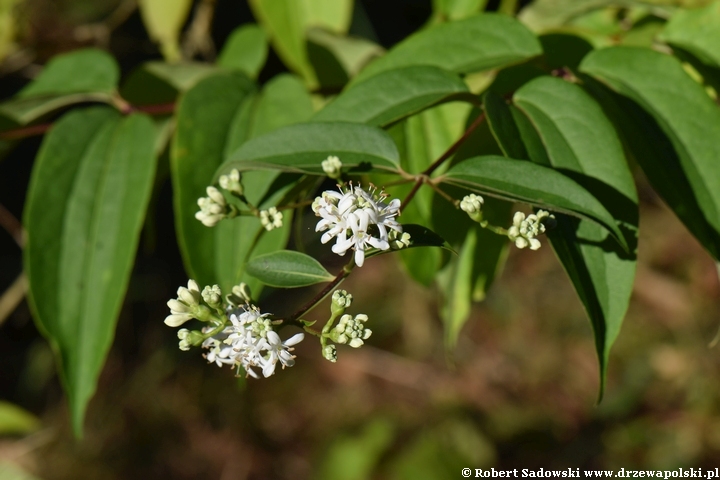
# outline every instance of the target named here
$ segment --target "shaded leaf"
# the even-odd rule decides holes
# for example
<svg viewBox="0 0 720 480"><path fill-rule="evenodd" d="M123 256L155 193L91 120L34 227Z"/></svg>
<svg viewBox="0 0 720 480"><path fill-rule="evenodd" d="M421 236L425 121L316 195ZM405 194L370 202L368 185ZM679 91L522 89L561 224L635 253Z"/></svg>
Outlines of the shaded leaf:
<svg viewBox="0 0 720 480"><path fill-rule="evenodd" d="M421 66L410 66L382 72L364 81L355 83L332 101L313 117L316 121L353 121L378 126L384 126L421 111L439 103L460 99L471 101L476 97L471 95L463 81L456 75L435 67Z"/></svg>
<svg viewBox="0 0 720 480"><path fill-rule="evenodd" d="M149 117L135 114L122 118L108 107L74 111L62 118L45 138L34 168L24 220L28 233L25 264L30 286L30 296L40 330L47 336L59 357L61 377L69 398L74 432L80 436L86 406L96 387L96 382L113 338L115 326L129 278L155 170L154 147L156 133Z"/></svg>
<svg viewBox="0 0 720 480"><path fill-rule="evenodd" d="M709 66L720 67L720 2L714 1L703 8L689 9L678 9L667 24L660 36L661 40L666 42L673 46L679 47L693 55Z"/></svg>
<svg viewBox="0 0 720 480"><path fill-rule="evenodd" d="M615 242L609 241L605 230L593 222L558 216L558 228L548 234L554 248L581 299L592 322L600 368L600 399L602 397L610 349L616 339L629 304L635 274L638 219L637 195L631 173L625 161L622 146L612 125L596 102L578 86L553 77L541 77L523 86L514 96L513 101L531 120L543 142L552 166L565 172L592 193L625 228L623 232L632 254L628 255Z"/></svg>
<svg viewBox="0 0 720 480"><path fill-rule="evenodd" d="M0 401L0 435L26 434L39 428L40 422L37 417L24 409L12 403L4 401Z"/></svg>
<svg viewBox="0 0 720 480"><path fill-rule="evenodd" d="M122 86L121 91L122 97L134 105L145 105L169 103L175 101L179 94L188 90L204 78L218 72L218 68L210 64L198 62L169 63L153 61L144 64L132 72Z"/></svg>
<svg viewBox="0 0 720 480"><path fill-rule="evenodd" d="M384 56L375 60L359 73L357 80L365 79L384 71L412 65L431 65L457 73L468 73L511 65L543 53L540 44L536 37L520 23L511 17L497 14L481 14L460 21L437 25L413 34L395 46Z"/></svg>
<svg viewBox="0 0 720 480"><path fill-rule="evenodd" d="M580 66L581 71L588 73L618 93L629 98L649 114L669 140L679 161L679 169L664 155L665 166L671 167L675 175L656 171L660 165L651 158L638 159L646 174L658 191L716 259L719 245L717 240L720 229L720 165L717 161L720 156L720 145L715 139L720 138L720 111L701 86L688 76L677 59L648 49L627 47L615 47L592 52L587 56ZM686 182L691 188L690 197L686 199L678 198L676 186ZM701 223L706 223L711 231L703 233ZM700 210L692 208L695 201ZM645 138L645 142L651 142L653 138Z"/></svg>
<svg viewBox="0 0 720 480"><path fill-rule="evenodd" d="M310 256L300 252L287 250L278 251L254 257L247 264L247 273L258 279L266 285L283 288L294 288L332 281L335 277L326 270L317 260Z"/></svg>
<svg viewBox="0 0 720 480"><path fill-rule="evenodd" d="M385 50L374 42L360 37L351 37L332 33L320 28L312 28L307 32L308 40L307 44L309 59L316 73L319 82L323 87L336 88L342 87L364 67L372 59L383 54Z"/></svg>

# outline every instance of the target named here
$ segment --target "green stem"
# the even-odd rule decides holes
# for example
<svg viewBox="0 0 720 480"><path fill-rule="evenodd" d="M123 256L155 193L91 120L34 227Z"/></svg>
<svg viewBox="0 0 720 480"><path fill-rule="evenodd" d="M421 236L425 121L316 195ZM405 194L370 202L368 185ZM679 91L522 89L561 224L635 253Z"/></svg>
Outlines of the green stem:
<svg viewBox="0 0 720 480"><path fill-rule="evenodd" d="M508 234L508 230L504 229L505 228L495 226L490 224L485 220L480 222L479 222L481 227L486 229L492 232L502 236L507 236Z"/></svg>
<svg viewBox="0 0 720 480"><path fill-rule="evenodd" d="M312 309L319 303L339 285L350 273L355 266L354 259L345 265L337 275L328 285L297 311L284 320L289 323L295 322L306 313Z"/></svg>

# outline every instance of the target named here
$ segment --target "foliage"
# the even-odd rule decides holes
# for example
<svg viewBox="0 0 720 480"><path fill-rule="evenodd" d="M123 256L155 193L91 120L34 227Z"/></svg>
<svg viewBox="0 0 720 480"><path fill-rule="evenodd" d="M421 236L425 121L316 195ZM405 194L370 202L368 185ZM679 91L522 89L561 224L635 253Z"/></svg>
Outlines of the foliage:
<svg viewBox="0 0 720 480"><path fill-rule="evenodd" d="M169 63L147 62L120 83L119 67L110 55L95 48L55 56L35 80L0 106L0 134L5 141L20 138L23 131L53 119L34 165L24 218L28 239L24 255L36 323L54 348L77 434L109 350L154 183L157 161L169 158L178 242L189 277L200 282L181 289L166 323L178 326L193 318L207 323L203 330L180 330L181 348L211 347L208 360L231 364L251 375L271 358L291 367L290 342L280 345L272 328L291 324L319 337L324 358L337 361L336 343L358 347L369 335L364 314L343 314L351 299L336 298L338 284L373 256L396 252L408 275L425 286L436 284L449 349L456 344L473 300L481 300L505 261L508 246L539 248L538 236L545 232L587 312L595 334L602 398L609 354L627 310L635 276L639 228L638 197L631 168L637 163L657 192L715 260L720 260L720 114L715 87L720 81L720 43L709 40L720 33L720 1L699 11L648 4L588 6L568 16L551 1L539 1L521 11L519 18L482 11L485 2L438 2L431 23L385 52L371 41L348 36L353 2L324 1L286 2L285 9L261 0L249 2L260 25L243 25L232 35L214 63L180 61L179 33L189 6L149 0L140 3L145 24ZM250 293L268 295L264 287L291 288L323 283L284 317L272 318L251 307ZM216 336L234 328L260 335L268 356L240 364ZM290 71L261 84L257 79L267 56L269 42ZM321 332L302 317L332 293L333 309ZM341 269L318 244L335 239L334 253L355 252ZM316 224L324 237L312 233L312 213L334 221ZM328 195L326 177L349 184ZM513 201L535 208L510 217ZM352 210L335 215L343 197L352 200ZM227 307L247 306L245 313L228 315ZM369 181L387 188L376 191L360 186ZM220 291L236 296L224 304Z"/></svg>

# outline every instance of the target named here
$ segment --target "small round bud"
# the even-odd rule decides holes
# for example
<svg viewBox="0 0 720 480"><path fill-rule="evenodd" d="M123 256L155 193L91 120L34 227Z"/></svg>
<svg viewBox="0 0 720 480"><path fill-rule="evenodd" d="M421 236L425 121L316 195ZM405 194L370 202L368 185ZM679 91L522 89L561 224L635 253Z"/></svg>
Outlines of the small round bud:
<svg viewBox="0 0 720 480"><path fill-rule="evenodd" d="M325 346L322 351L322 354L324 358L333 363L337 362L337 350L335 345L330 344Z"/></svg>
<svg viewBox="0 0 720 480"><path fill-rule="evenodd" d="M270 231L276 228L280 228L283 224L282 220L283 216L282 212L278 211L276 207L272 207L269 209L260 211L260 216L261 222L264 228L268 231Z"/></svg>
<svg viewBox="0 0 720 480"><path fill-rule="evenodd" d="M228 175L224 175L220 176L219 181L219 185L224 189L234 194L239 196L243 194L244 190L242 184L240 183L241 175L238 169L233 169Z"/></svg>
<svg viewBox="0 0 720 480"><path fill-rule="evenodd" d="M340 160L337 156L328 156L327 159L322 161L322 166L323 170L329 178L334 179L340 179L341 175L342 162Z"/></svg>
<svg viewBox="0 0 720 480"><path fill-rule="evenodd" d="M210 306L216 308L221 304L222 300L222 293L220 287L217 285L203 287L202 297L205 302Z"/></svg>

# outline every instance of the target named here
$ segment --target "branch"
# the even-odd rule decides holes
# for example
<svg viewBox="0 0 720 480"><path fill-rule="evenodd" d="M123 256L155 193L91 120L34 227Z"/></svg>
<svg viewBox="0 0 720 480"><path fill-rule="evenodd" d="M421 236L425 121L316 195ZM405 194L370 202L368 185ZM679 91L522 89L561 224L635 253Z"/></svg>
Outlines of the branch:
<svg viewBox="0 0 720 480"><path fill-rule="evenodd" d="M328 285L297 311L284 320L289 323L294 323L314 307L321 301L348 276L354 267L354 260L347 264Z"/></svg>
<svg viewBox="0 0 720 480"><path fill-rule="evenodd" d="M485 119L485 114L483 111L467 129L463 134L453 145L449 147L447 151L423 172L423 175L429 176L448 159L454 154L457 150L467 139L473 132Z"/></svg>

